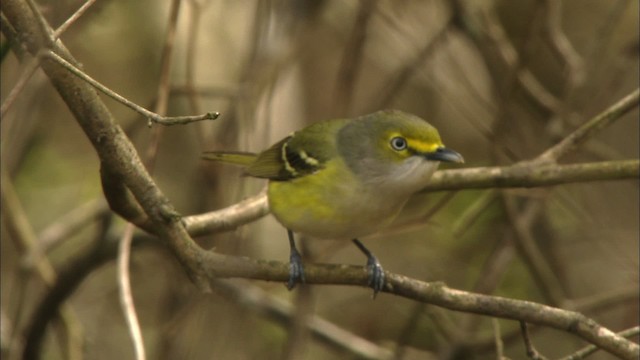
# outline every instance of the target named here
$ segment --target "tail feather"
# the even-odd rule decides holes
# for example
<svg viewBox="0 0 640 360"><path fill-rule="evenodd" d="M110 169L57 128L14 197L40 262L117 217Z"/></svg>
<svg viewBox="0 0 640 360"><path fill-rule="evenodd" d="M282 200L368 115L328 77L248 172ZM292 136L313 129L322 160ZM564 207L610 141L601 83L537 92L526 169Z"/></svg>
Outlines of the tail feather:
<svg viewBox="0 0 640 360"><path fill-rule="evenodd" d="M244 152L216 151L212 151L210 152L204 152L202 156L203 159L220 162L238 165L243 166L248 166L254 162L258 155L254 153Z"/></svg>

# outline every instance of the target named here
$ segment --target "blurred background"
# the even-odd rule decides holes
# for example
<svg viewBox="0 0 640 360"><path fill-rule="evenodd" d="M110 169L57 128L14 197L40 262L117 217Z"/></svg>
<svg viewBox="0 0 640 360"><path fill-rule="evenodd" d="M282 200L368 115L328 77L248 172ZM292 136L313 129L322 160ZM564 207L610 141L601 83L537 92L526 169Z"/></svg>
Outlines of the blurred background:
<svg viewBox="0 0 640 360"><path fill-rule="evenodd" d="M156 105L164 45L173 9L178 9L176 38L171 58L169 116L221 112L219 120L161 129L147 127L145 119L104 96L115 118L130 136L143 157L157 135L160 142L152 176L183 216L221 209L260 192L265 182L242 177L239 168L203 162L199 156L203 150L260 150L306 124L330 118L356 116L391 107L413 113L436 125L446 145L464 155L468 167L506 165L534 157L638 87L638 0L491 0L233 1L229 0L137 1L100 0L60 38L89 75L129 99L151 110ZM570 184L548 188L443 192L420 195L390 231L362 239L389 271L426 281L443 281L452 288L534 301L581 312L616 332L638 325L639 186L636 180ZM101 190L98 159L88 140L44 75L37 71L2 118L1 340L3 360L18 357L37 309L52 310L42 303L57 297L48 290L58 273L57 288L69 293L60 318L47 327L42 353L45 359L98 359L133 358L133 349L119 304L114 247L125 223L107 210ZM212 294L200 294L166 247L139 234L132 256L131 281L149 359L351 359L368 358L429 359L496 359L495 333L503 338L505 356L515 359L527 358L517 322L459 313L381 293L374 301L368 288L311 285L288 292L283 284L235 279L219 283ZM222 253L286 262L289 256L285 230L269 216L236 231L197 238L199 244ZM637 159L640 151L637 107L566 158L561 163ZM307 261L364 265L364 257L350 242L302 240ZM587 345L574 335L532 326L532 340L542 354L556 359ZM2 106L26 67L2 37ZM58 26L84 2L76 0L41 1L37 3L53 28ZM324 319L347 333L330 330L328 336L302 325L308 320ZM353 350L362 339L368 341L370 352ZM614 358L598 352L593 359Z"/></svg>

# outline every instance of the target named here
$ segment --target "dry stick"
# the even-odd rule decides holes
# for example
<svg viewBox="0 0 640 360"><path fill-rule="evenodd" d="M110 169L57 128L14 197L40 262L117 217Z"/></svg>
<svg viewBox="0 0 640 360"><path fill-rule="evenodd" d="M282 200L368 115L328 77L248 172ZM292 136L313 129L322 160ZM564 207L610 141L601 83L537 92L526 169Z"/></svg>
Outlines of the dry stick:
<svg viewBox="0 0 640 360"><path fill-rule="evenodd" d="M0 120L3 118L6 112L14 102L22 91L37 69L39 65L39 62L37 58L32 58L27 65L15 86L14 86L5 100L0 107ZM96 0L88 0L60 26L53 32L53 40L58 39L77 19L83 15Z"/></svg>
<svg viewBox="0 0 640 360"><path fill-rule="evenodd" d="M601 349L593 345L589 345L578 351L568 356L562 358L559 360L578 360L583 359L597 351ZM620 332L617 334L624 337L630 337L637 336L640 332L640 325Z"/></svg>
<svg viewBox="0 0 640 360"><path fill-rule="evenodd" d="M523 321L520 321L520 327L523 339L525 344L526 352L527 356L533 360L549 360L545 356L541 355L535 348L530 338L527 323Z"/></svg>
<svg viewBox="0 0 640 360"><path fill-rule="evenodd" d="M206 120L213 120L219 117L219 112L209 112L201 115L183 116L169 117L160 115L150 111L132 102L103 85L89 76L67 61L61 56L50 50L45 50L41 55L55 61L69 71L102 92L106 95L148 118L150 123L148 124L156 123L167 126L188 124L194 122Z"/></svg>

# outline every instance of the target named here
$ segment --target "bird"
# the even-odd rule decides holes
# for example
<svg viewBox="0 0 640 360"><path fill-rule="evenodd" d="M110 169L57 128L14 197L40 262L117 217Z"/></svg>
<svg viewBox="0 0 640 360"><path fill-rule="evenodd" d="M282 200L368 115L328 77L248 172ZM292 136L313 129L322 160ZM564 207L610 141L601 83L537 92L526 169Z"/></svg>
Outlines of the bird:
<svg viewBox="0 0 640 360"><path fill-rule="evenodd" d="M234 151L210 151L202 153L204 159L244 166L244 176L268 179L267 192L269 208L276 219L287 231L290 249L288 289L292 289L299 283L304 283L304 268L301 256L295 245L294 233L303 234L313 238L350 239L367 258L368 286L372 288L374 296L385 287L385 273L377 258L358 238L377 232L390 224L411 197L425 187L441 162L463 163L464 159L459 153L444 146L437 129L418 116L398 110L381 110L376 112L353 118L332 119L314 123L289 135L258 154Z"/></svg>

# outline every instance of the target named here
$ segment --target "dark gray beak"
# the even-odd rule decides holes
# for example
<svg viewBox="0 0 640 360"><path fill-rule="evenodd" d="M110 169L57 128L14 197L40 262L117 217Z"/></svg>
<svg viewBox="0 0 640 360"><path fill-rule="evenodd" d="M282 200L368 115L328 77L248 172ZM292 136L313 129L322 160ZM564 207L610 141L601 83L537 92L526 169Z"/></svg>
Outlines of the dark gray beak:
<svg viewBox="0 0 640 360"><path fill-rule="evenodd" d="M464 163L464 158L460 154L453 150L443 147L439 147L436 151L431 153L425 154L425 157L429 160L458 163Z"/></svg>

